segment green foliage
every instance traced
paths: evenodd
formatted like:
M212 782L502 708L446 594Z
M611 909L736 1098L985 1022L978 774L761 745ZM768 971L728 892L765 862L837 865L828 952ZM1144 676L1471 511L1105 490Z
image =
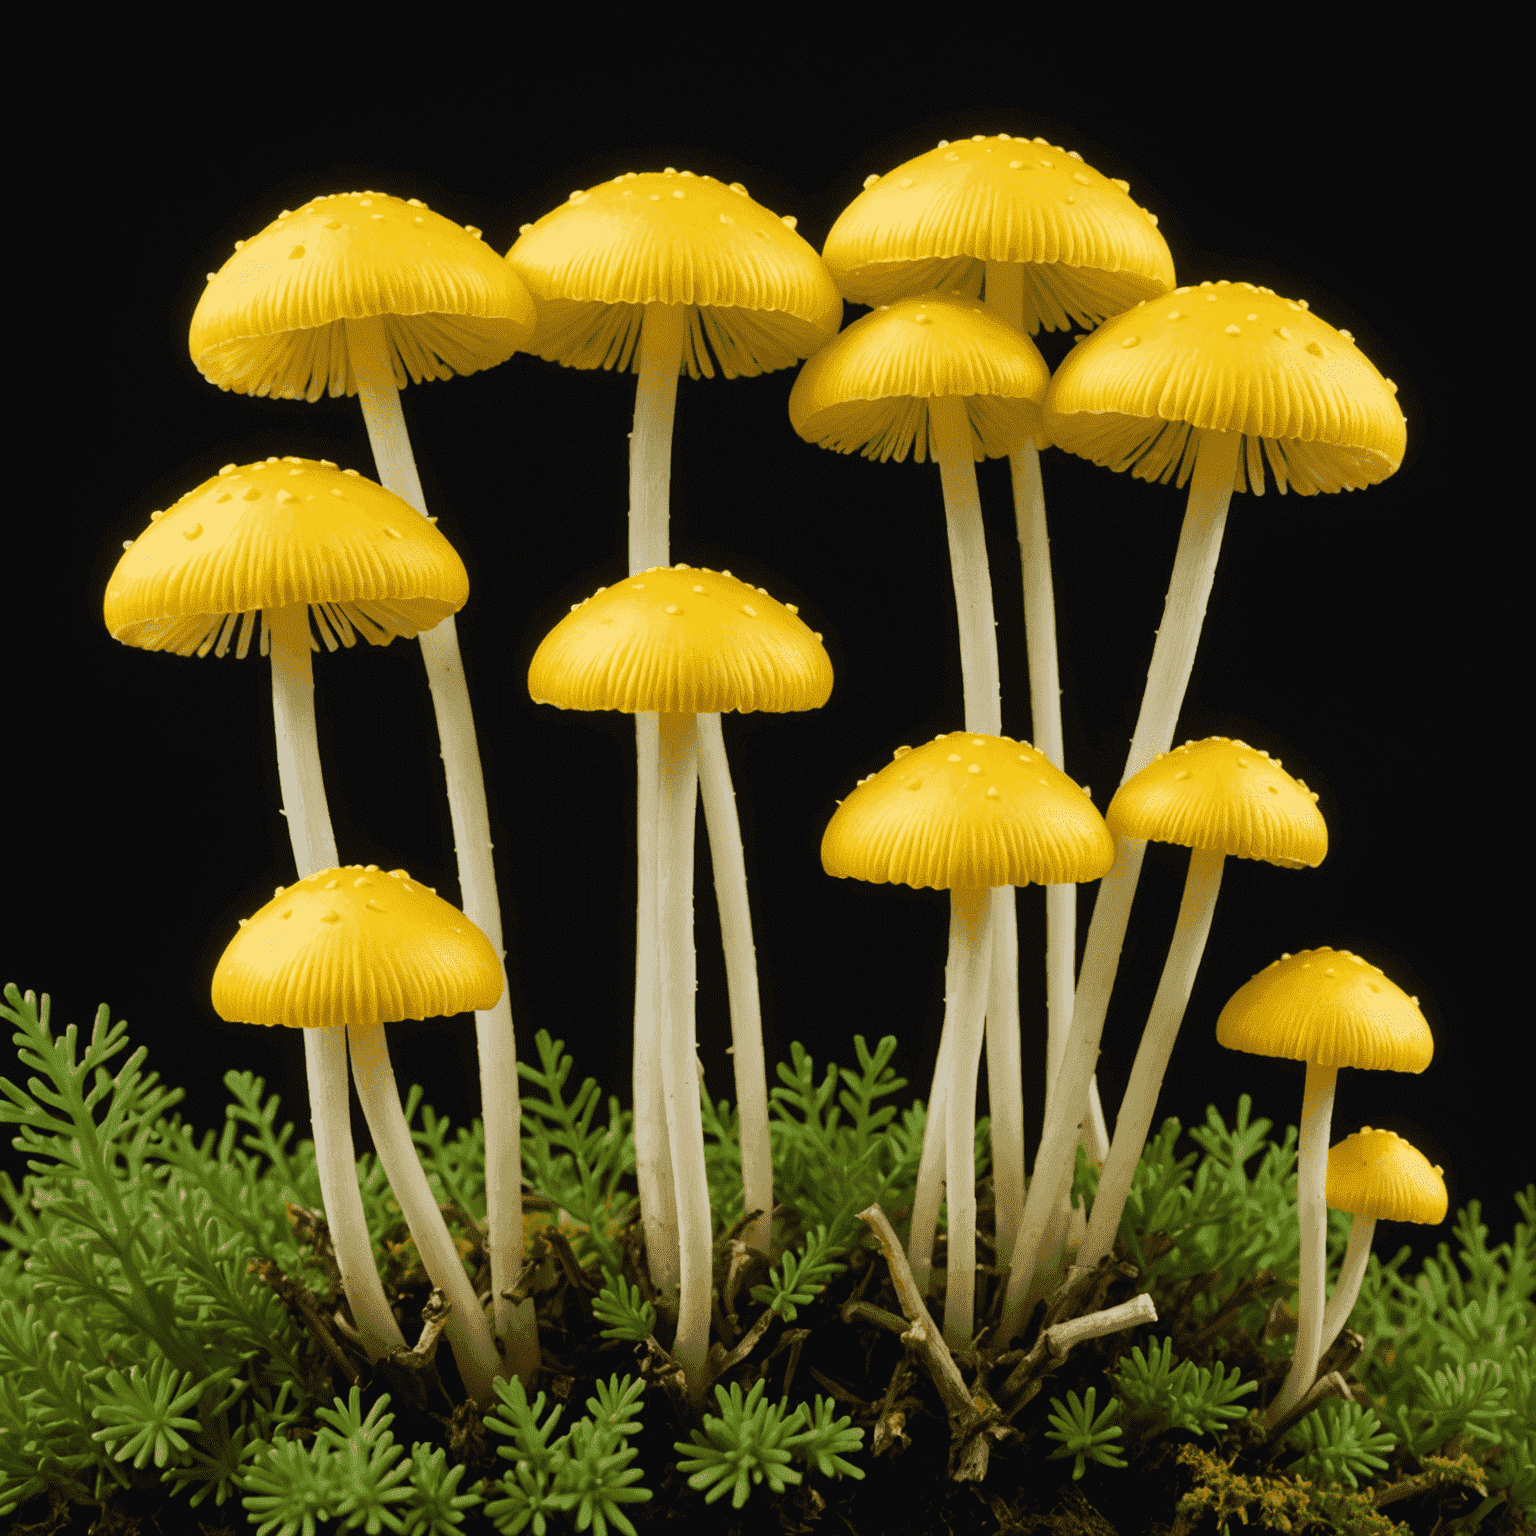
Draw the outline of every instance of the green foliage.
M1051 1460L1075 1455L1073 1480L1082 1478L1088 1459L1113 1468L1123 1468L1128 1464L1115 1454L1110 1444L1124 1433L1122 1428L1109 1422L1118 1415L1121 1405L1120 1398L1113 1398L1103 1411L1095 1417L1096 1388L1089 1387L1083 1400L1069 1390L1066 1406L1059 1398L1051 1398L1052 1413L1047 1437L1061 1442L1059 1448L1051 1453Z
M576 1254L583 1264L596 1259L606 1275L617 1276L622 1268L620 1245L608 1228L618 1229L627 1221L632 1201L618 1189L621 1176L633 1170L633 1151L628 1132L631 1115L610 1095L607 1125L595 1129L592 1123L601 1094L596 1081L587 1077L568 1103L563 1092L573 1061L563 1053L563 1044L541 1029L535 1038L541 1066L519 1060L518 1075L545 1093L543 1099L524 1092L521 1097L523 1133L522 1153L526 1177L533 1188L572 1215L584 1230L576 1234Z
M639 1432L643 1381L615 1376L596 1385L596 1396L586 1401L590 1417L577 1422L564 1437L551 1439L563 1411L558 1404L544 1415L545 1396L541 1391L530 1405L520 1381L495 1382L499 1402L485 1421L487 1428L510 1439L512 1444L498 1447L498 1455L514 1463L511 1473L497 1484L503 1496L486 1504L486 1512L505 1536L514 1536L531 1525L535 1536L545 1536L550 1514L574 1512L578 1532L592 1528L598 1536L605 1536L610 1525L627 1536L635 1536L634 1528L621 1506L650 1500L651 1491L635 1486L644 1473L628 1465L639 1452L627 1440Z
M1316 1482L1347 1482L1352 1489L1359 1487L1358 1476L1371 1477L1389 1466L1380 1453L1391 1451L1396 1446L1395 1436L1383 1432L1374 1411L1353 1401L1342 1402L1335 1398L1302 1419L1287 1435L1287 1443L1306 1453L1286 1469Z
M1136 1432L1149 1438L1175 1428L1198 1434L1215 1432L1244 1417L1246 1410L1235 1400L1257 1390L1257 1382L1241 1382L1238 1371L1227 1372L1221 1361L1206 1369L1185 1360L1173 1369L1172 1340L1164 1337L1160 1346L1155 1338L1148 1341L1147 1355L1138 1347L1121 1360L1116 1380L1116 1396L1130 1409Z
M655 1308L643 1299L638 1285L630 1285L619 1275L603 1287L600 1293L591 1303L594 1314L609 1326L600 1331L603 1339L643 1342L654 1330L656 1318Z
M796 1319L798 1307L808 1304L821 1291L832 1276L843 1271L847 1267L831 1258L832 1240L825 1226L819 1226L810 1236L803 1254L798 1256L792 1251L786 1251L779 1264L770 1271L769 1282L752 1287L750 1294L753 1299L767 1306L788 1322Z
M763 1380L757 1381L743 1399L739 1384L714 1388L721 1416L705 1414L703 1431L691 1431L691 1442L675 1442L674 1449L686 1456L678 1464L679 1470L689 1474L689 1486L704 1493L708 1504L731 1492L733 1509L741 1509L754 1486L767 1482L772 1493L782 1493L788 1485L801 1483L803 1474L789 1464L798 1458L827 1476L863 1478L864 1473L843 1459L840 1453L862 1447L863 1430L850 1429L850 1418L832 1419L834 1403L817 1396L809 1414L804 1403L787 1412L786 1404L765 1402Z

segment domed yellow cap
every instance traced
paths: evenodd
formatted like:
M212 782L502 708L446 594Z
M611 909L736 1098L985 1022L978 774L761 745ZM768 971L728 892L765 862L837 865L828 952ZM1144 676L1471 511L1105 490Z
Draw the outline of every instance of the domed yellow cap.
M258 234L238 244L234 255L211 277L194 313L188 342L193 362L210 381L236 393L315 401L322 393L355 395L357 386L344 320L383 317L396 384L468 373L506 361L532 335L534 306L523 284L475 230L458 226L415 199L403 200L372 191L315 198L297 210L284 212Z
M1430 1165L1424 1155L1394 1132L1366 1127L1328 1150L1325 1199L1330 1208L1369 1218L1436 1224L1444 1220L1448 1207L1448 1195L1440 1167Z
M286 888L243 923L217 964L212 985L213 1008L224 1020L297 1027L368 1026L405 1019L421 1019L494 1007L502 992L502 967L488 939L469 919L401 869L382 874L375 865L325 869Z
M289 457L224 468L163 513L154 513L149 527L125 552L107 584L104 619L114 638L141 649L225 655L238 617L243 616L236 655L245 656L257 610L309 604L328 649L355 644L354 626L372 644L387 644L395 635L413 636L463 607L468 595L468 572L446 537L404 500L351 470L341 471L332 463ZM263 621L261 652L267 654L266 626Z
M850 300L873 305L932 289L979 291L985 261L1025 265L1025 311L1028 330L1091 326L1143 299L1165 293L1175 282L1173 261L1154 217L1132 200L1127 182L1105 178L1075 155L1043 140L979 135L940 146L866 183L865 190L841 214L828 235L823 254L842 292Z
M1416 1000L1401 991L1377 968L1352 953L1324 947L1284 956L1251 979L1227 1002L1217 1022L1217 1039L1223 1046L1262 1055L1308 1061L1327 1066L1422 1072L1433 1056L1433 1037Z
M828 341L842 321L842 301L821 257L794 229L794 218L779 218L750 198L744 187L669 169L661 173L626 173L598 186L572 193L569 201L524 228L505 259L529 287L538 305L538 327L528 348L547 360L581 368L638 367L637 345L647 303L689 305L682 363L692 377L714 377L711 350L725 377L752 376L790 366Z
M1005 455L1041 430L1039 405L1049 382L1049 368L1032 342L972 299L933 295L891 303L855 321L805 363L790 394L789 415L796 432L810 442L845 453L861 450L865 457L903 460L916 441L915 460L923 463L929 452L929 398L948 396L966 397L975 459Z
M1119 787L1106 814L1107 827L1115 834L1274 863L1287 868L1316 867L1327 853L1327 830L1312 790L1283 771L1280 762L1240 741L1215 736L1158 754L1154 761Z
M1044 403L1045 428L1052 443L1115 470L1129 469L1139 479L1185 482L1192 470L1202 432L1241 433L1246 452L1240 453L1233 488L1263 494L1265 457L1280 489L1309 494L1359 488L1382 481L1400 466L1406 443L1406 423L1395 397L1395 388L1356 347L1350 333L1336 330L1310 313L1305 302L1280 298L1272 290L1226 281L1182 288L1117 316L1081 342L1058 367Z
M1027 743L990 735L954 731L915 749L898 747L893 762L863 780L839 806L822 837L821 853L824 870L833 876L940 889L1057 884L1095 880L1107 872L1114 861L1114 842L1085 791Z
M781 604L731 573L682 566L653 568L602 589L578 605L541 641L530 666L527 686L535 702L583 710L656 711L669 713L784 712L820 707L830 695L833 680L830 657L792 605Z

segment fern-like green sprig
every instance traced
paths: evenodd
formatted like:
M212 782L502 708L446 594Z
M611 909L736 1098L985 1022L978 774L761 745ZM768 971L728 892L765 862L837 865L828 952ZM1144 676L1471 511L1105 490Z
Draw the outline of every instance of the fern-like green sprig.
M1228 1372L1220 1361L1211 1368L1202 1368L1187 1360L1173 1367L1172 1339L1152 1339L1145 1355L1139 1346L1121 1360L1115 1379L1116 1395L1145 1427L1139 1430L1149 1438L1175 1428L1198 1434L1212 1433L1245 1416L1247 1410L1235 1400L1258 1390L1256 1381L1242 1382L1238 1371Z
M802 1417L798 1408L786 1418L785 1404L764 1402L764 1381L757 1381L743 1400L739 1384L732 1382L729 1392L717 1385L714 1392L721 1409L721 1416L705 1414L703 1431L691 1431L691 1442L676 1442L673 1448L686 1456L677 1464L694 1490L705 1492L706 1503L713 1503L730 1491L734 1510L743 1507L753 1486L767 1482L772 1493L782 1493L788 1485L801 1483L803 1475L791 1466L792 1451L786 1442L800 1426Z
M1369 1480L1389 1466L1383 1456L1396 1448L1396 1437L1383 1429L1374 1411L1355 1402L1330 1398L1323 1406L1307 1414L1287 1435L1287 1443L1305 1453L1286 1468L1291 1473L1319 1483L1347 1482L1351 1489L1358 1489L1360 1476Z
M622 1276L614 1276L591 1302L592 1310L597 1318L608 1325L600 1332L603 1339L642 1342L653 1333L656 1317L655 1307L643 1300L639 1285L630 1285Z

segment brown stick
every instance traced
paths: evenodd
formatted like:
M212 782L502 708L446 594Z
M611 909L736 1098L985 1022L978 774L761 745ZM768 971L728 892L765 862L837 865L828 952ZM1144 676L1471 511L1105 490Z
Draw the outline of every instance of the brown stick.
M1157 1321L1157 1311L1150 1295L1144 1291L1126 1303L1051 1326L1042 1332L1034 1345L1009 1375L998 1395L1005 1401L1021 1393L1025 1394L1009 1410L1013 1414L1039 1390L1038 1378L1061 1362L1075 1345L1092 1338Z
M357 1385L360 1379L357 1369L345 1355L322 1317L310 1293L288 1277L274 1261L268 1258L256 1257L249 1261L248 1270L272 1288L318 1340L332 1362L341 1372L349 1385Z

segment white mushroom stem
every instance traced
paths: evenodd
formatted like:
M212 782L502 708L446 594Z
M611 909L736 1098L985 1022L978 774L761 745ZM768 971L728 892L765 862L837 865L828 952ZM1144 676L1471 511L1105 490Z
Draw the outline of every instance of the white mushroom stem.
M945 1133L948 1257L944 1336L951 1349L970 1347L973 1337L976 1248L975 1111L977 1084L991 966L993 902L991 890L955 888L951 890L951 916L946 991L954 1022L951 1086Z
M433 1193L410 1134L392 1068L383 1024L347 1026L354 1078L379 1159L409 1229L426 1272L434 1285L441 1287L452 1308L444 1330L467 1393L482 1406L493 1398L493 1379L503 1368L489 1325Z
M967 731L1001 735L1000 681L994 611L968 409L964 397L950 396L929 399L929 443L940 466L953 583L958 613L965 723ZM1021 1216L1024 1192L1022 1069L1019 1038L1016 896L1011 885L1001 892L992 926L997 948L990 959L985 1011L995 1208L1000 1229L1013 1233ZM970 1299L974 1286L974 1237L970 1259L959 1289ZM949 1266L950 1293L958 1286L952 1235ZM951 1074L965 1071L963 1058L951 1057L945 1067ZM974 1080L968 1116L974 1121Z
M1300 1239L1296 1345L1291 1368L1280 1391L1267 1410L1268 1424L1277 1424L1314 1383L1322 1350L1326 1273L1326 1175L1332 1112L1338 1068L1308 1061L1297 1154L1297 1210Z
M697 808L698 735L693 714L660 715L660 781L658 799L658 947L663 1023L661 1062L679 1235L680 1279L677 1332L671 1353L684 1372L691 1400L697 1405L703 1398L711 1312L713 1235L706 1170L695 1035L693 904L694 833Z
M1011 1340L1027 1318L1026 1298L1046 1223L1045 1203L1070 1185L1075 1149L1146 843L1117 836L1115 864L1101 881L1092 916L1060 1076L1048 1091L1044 1129L1013 1259L997 1342ZM1188 681L1212 583L1235 476L1241 434L1207 433L1202 436L1161 626L1157 633L1147 685L1122 782L1170 747Z
M351 1134L346 1043L342 1027L304 1029L306 1068L316 1161L325 1212L345 1294L364 1347L373 1361L408 1347L386 1299L374 1258L357 1180L356 1158ZM339 863L321 774L314 715L311 643L307 604L265 612L272 671L274 719L282 799L298 873L301 879Z
M939 1208L944 1196L946 1156L946 1124L952 1068L954 1024L946 987L946 1011L929 1097L926 1105L923 1141L915 1185L907 1251L908 1262L919 1292L926 1296L931 1286L933 1253Z
M1324 1311L1319 1349L1320 1355L1329 1348L1347 1323L1356 1303L1368 1265L1377 1217L1354 1214L1345 1254L1337 1283Z
M734 1071L739 1123L744 1214L758 1209L763 1213L743 1234L747 1243L765 1252L769 1250L773 1204L773 1178L768 1097L759 990L742 841L719 713L697 715L700 781L723 943L732 1026Z
M482 766L453 614L418 635L437 722L457 859L462 910L486 935L503 966L502 994L493 1009L476 1011L477 1048L482 1101L487 1217L486 1247L490 1261L495 1331L507 1350L506 1371L528 1381L540 1363L535 1307L531 1297L515 1309L507 1298L518 1282L524 1255L519 1093L516 1050ZM427 515L424 497L403 414L382 318L347 321L347 339L360 400L381 484Z
M1209 935L1226 855L1195 849L1191 854L1182 900L1168 955L1118 1114L1113 1141L1100 1177L1087 1230L1076 1259L1078 1266L1094 1267L1113 1247L1123 1208L1153 1120L1159 1093Z
M676 1197L673 1185L661 1069L659 974L657 970L657 868L658 718L655 712L638 712L635 719L637 770L637 902L632 1124L641 1215L651 1280L665 1307L674 1305L680 1277ZM638 377L629 462L628 568L631 575L669 564L669 503L671 448L677 386L686 321L686 305L646 305L638 348Z
M1031 437L1010 455L1017 537L1020 548L1033 744L1053 766L1064 770L1064 746L1053 584L1038 443ZM1071 1018L1075 971L1076 885L1047 886L1047 999L1048 1017L1047 1090L1055 1078ZM1022 334L1025 328L1024 267L1019 263L991 261L986 264L986 300L990 308ZM1091 1157L1101 1163L1107 1153L1108 1139L1095 1079L1090 1088L1090 1106L1083 1139Z

